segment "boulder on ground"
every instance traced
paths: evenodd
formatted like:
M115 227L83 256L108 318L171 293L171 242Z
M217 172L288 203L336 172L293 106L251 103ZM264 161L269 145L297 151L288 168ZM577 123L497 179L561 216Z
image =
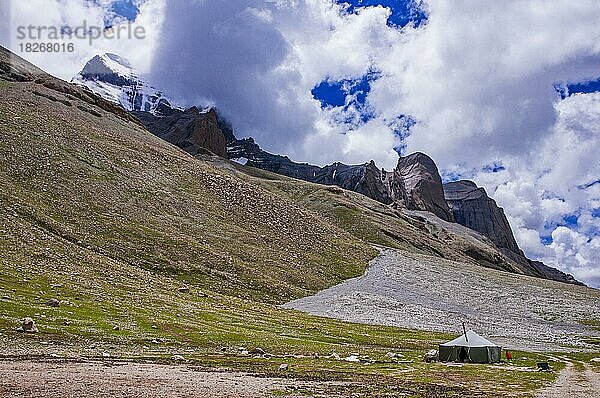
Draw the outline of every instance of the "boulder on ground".
M50 298L52 299L48 300L47 305L51 307L58 307L60 306L60 302L59 300L55 298Z
M250 351L251 354L256 355L265 355L266 353L262 348L258 347L257 347Z
M429 351L424 355L424 361L428 363L435 362L439 361L439 353L437 350L433 349Z
M29 317L27 317L22 320L22 325L18 328L17 329L18 332L29 333L34 333L38 332L37 326L36 325L33 319Z

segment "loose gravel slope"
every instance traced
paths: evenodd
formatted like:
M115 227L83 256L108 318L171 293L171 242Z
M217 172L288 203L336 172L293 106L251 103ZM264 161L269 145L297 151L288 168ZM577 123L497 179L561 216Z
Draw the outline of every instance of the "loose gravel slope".
M597 342L600 337L600 330L584 324L595 325L600 318L600 290L566 284L493 270L473 265L449 261L437 258L385 249L378 258L372 261L365 275L320 292L315 295L290 302L284 307L297 309L317 315L364 323L390 325L427 330L454 332L460 331L462 321L478 332L510 348L546 351L579 348L598 349L590 342Z

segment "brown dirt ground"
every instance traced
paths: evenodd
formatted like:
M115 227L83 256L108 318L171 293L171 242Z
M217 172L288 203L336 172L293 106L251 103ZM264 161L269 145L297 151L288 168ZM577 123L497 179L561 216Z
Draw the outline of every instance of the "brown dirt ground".
M292 379L260 377L244 373L224 372L209 372L189 365L169 365L127 362L104 362L100 361L84 362L56 361L18 361L1 360L0 365L0 397L64 397L132 397L141 398L164 397L232 398L253 397L269 397L275 394L290 397L302 396L301 391L312 383L302 382Z

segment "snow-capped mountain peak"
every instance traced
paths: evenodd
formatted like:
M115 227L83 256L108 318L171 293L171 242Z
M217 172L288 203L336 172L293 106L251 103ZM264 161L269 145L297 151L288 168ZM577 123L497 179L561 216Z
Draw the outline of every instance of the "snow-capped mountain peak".
M167 115L175 107L170 99L165 96L161 91L153 87L141 78L133 68L128 60L116 54L106 53L102 55L96 55L86 63L84 68L70 81L87 87L97 94L112 102L118 103L125 109L129 111L146 111L159 116Z

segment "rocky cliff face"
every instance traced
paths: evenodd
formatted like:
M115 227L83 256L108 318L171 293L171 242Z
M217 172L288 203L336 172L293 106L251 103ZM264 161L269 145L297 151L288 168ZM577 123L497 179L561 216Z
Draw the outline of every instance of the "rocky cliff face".
M472 181L461 180L460 181L448 183L443 186L445 199L452 212L457 223L479 232L490 239L498 248L504 248L512 252L517 253L521 252L517 244L507 219L502 208L498 207L495 201L489 197L484 189L479 187Z
M422 153L415 153L405 157L401 157L394 172L394 179L403 181L405 193L406 207L410 209L430 211L445 221L454 221L454 217L444 198L443 184L436 165L430 157Z
M233 140L228 145L228 158L233 159L245 159L246 165L311 182L327 185L334 185L363 194L384 204L394 203L398 206L414 210L420 210L429 211L446 221L454 221L453 215L445 201L441 179L434 161L423 153L416 153L399 159L397 168L390 172L378 168L373 161L358 165L347 165L339 162L321 167L304 163L297 163L292 161L286 156L274 155L262 150L251 138L240 140Z
M548 266L540 262L527 259L515 240L512 230L502 208L497 205L495 201L488 196L484 188L479 187L472 181L462 180L444 184L444 193L446 201L451 209L456 222L480 233L491 240L494 245L507 257L515 263L520 271L526 274L573 284L581 284L570 275Z
M139 118L149 131L161 138L181 148L187 152L193 155L200 153L204 149L223 157L227 157L226 142L225 136L219 127L216 111L213 109L206 111L200 111L195 107L191 107L185 111L173 110L169 116L156 116L149 112L135 111L131 112Z
M313 177L310 181L327 185L336 185L345 189L360 193L378 201L387 204L392 202L390 195L384 182L385 171L378 168L373 160L369 162L361 165L355 165L349 166L338 162L321 168Z

